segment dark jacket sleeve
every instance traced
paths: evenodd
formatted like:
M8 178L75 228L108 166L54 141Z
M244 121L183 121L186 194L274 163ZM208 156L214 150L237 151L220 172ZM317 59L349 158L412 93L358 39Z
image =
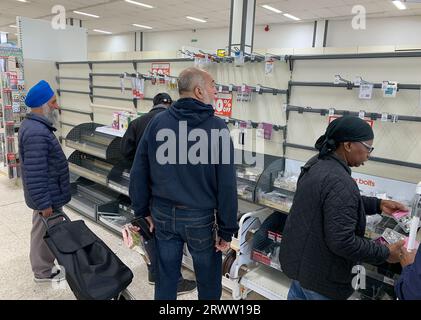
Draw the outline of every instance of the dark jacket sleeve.
M236 170L234 164L234 150L232 141L230 137L229 142L230 157L229 162L223 159L224 152L226 153L223 142L219 142L219 163L216 170L217 174L217 189L218 208L217 213L218 231L218 235L227 242L231 241L232 237L238 230L237 214L238 210L237 188L236 181ZM226 128L227 135L229 136L229 130Z
M405 267L402 271L401 275L397 282L395 286L395 290L397 297L401 300L421 300L421 245L417 252L415 260L413 264Z
M38 210L44 210L52 206L52 201L50 195L49 188L48 159L49 149L51 145L50 138L47 134L39 134L35 135L27 135L22 141L23 146L22 150L24 162L25 177L27 189L29 195Z
M359 194L355 194L340 178L331 176L326 179L322 190L326 192L323 204L324 225L325 239L327 245L330 250L337 255L355 262L363 262L377 264L382 263L386 261L390 253L388 248L356 235L356 229L358 221L359 211Z
M148 127L141 139L136 153L130 174L129 194L136 217L143 217L151 215L149 206L151 194L150 185L150 173L148 151L148 142L150 131Z
M381 212L381 199L379 199L375 197L368 197L362 196L362 198L366 215L371 215L380 214Z
M129 126L121 141L120 147L123 157L128 160L133 160L135 156L137 147L137 140L135 123L133 120L129 125Z

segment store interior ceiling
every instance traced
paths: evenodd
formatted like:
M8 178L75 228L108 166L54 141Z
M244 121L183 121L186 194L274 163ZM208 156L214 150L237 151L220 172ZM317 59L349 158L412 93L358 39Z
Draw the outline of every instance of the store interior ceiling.
M102 34L94 30L105 30L113 34L118 34L138 31L147 32L221 28L229 26L231 0L71 0L0 0L0 31L9 33L9 38L16 37L16 16L21 16L38 19L49 19L53 17L52 8L57 5L62 5L66 10L66 17L76 19L75 25L82 19L82 26L88 29L89 35L97 35ZM353 16L352 8L357 5L362 5L366 9L367 17L389 17L421 15L421 0L406 0L398 1L405 6L406 10L399 10L392 0L256 0L256 25L291 23L300 23L323 19L335 20L348 19ZM204 22L189 20L187 16L204 20ZM294 20L284 14L293 15L301 20ZM277 10L273 11L262 7L266 5ZM84 15L79 12L91 15Z

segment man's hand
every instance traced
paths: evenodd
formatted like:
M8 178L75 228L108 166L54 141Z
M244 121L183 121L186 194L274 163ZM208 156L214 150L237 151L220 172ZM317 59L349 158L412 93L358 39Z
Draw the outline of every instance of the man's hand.
M48 208L44 210L41 211L42 216L47 219L48 218L52 216L53 214L53 210L51 206L50 208Z
M217 238L217 240L215 244L216 252L220 251L223 252L229 249L230 247L230 242L227 242L221 238Z
M406 212L410 210L404 205L398 202L390 200L381 200L381 211L386 214L389 215L391 215L397 211L404 211Z
M388 249L389 247L390 252L389 259L388 257L387 262L392 263L396 263L400 262L402 256L402 252L401 251L405 243L404 239L400 241L393 244L387 245Z
M401 250L401 254L400 263L403 268L414 263L417 251L415 250L410 251L412 252L408 252L406 248L402 247Z
M150 216L146 216L145 219L149 224L150 227L149 230L152 234L154 230L154 225L152 217L149 215Z

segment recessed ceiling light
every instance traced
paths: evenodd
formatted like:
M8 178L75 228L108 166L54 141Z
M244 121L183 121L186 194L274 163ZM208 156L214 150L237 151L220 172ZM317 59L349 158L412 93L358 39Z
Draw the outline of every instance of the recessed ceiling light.
M395 0L391 2L400 10L404 10L407 9L405 4L401 1L397 1Z
M91 14L79 11L74 10L73 12L77 14L91 17L95 18L99 18L99 16L94 14Z
M203 23L206 23L207 21L203 19L201 19L189 16L186 16L186 18L191 20Z
M151 9L154 8L152 5L147 4L131 0L124 0L128 3L129 3L140 6Z
M19 28L15 25L9 25L9 27L14 28Z
M102 30L98 29L94 29L92 30L99 33L108 34L112 34L112 32Z
M29 1L25 0L17 0L18 2L29 3Z
M146 29L154 29L152 27L144 25L136 24L132 24L133 26Z
M301 20L301 19L290 14L283 14L284 16L293 20L297 21Z
M268 5L262 5L262 7L266 9L274 12L280 14L278 13L282 13L282 11Z

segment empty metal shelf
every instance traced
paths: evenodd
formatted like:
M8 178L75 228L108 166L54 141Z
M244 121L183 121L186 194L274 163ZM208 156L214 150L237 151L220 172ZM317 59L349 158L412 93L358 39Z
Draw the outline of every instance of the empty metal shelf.
M112 165L94 157L83 153L79 151L75 151L69 158L69 168L71 172L78 175L105 186L107 186L108 181L107 177L111 171Z
M66 146L97 157L106 160L117 159L121 159L120 146L121 138L109 135L104 133L96 132L95 129L104 125L94 123L85 123L77 126L69 132L66 138Z

